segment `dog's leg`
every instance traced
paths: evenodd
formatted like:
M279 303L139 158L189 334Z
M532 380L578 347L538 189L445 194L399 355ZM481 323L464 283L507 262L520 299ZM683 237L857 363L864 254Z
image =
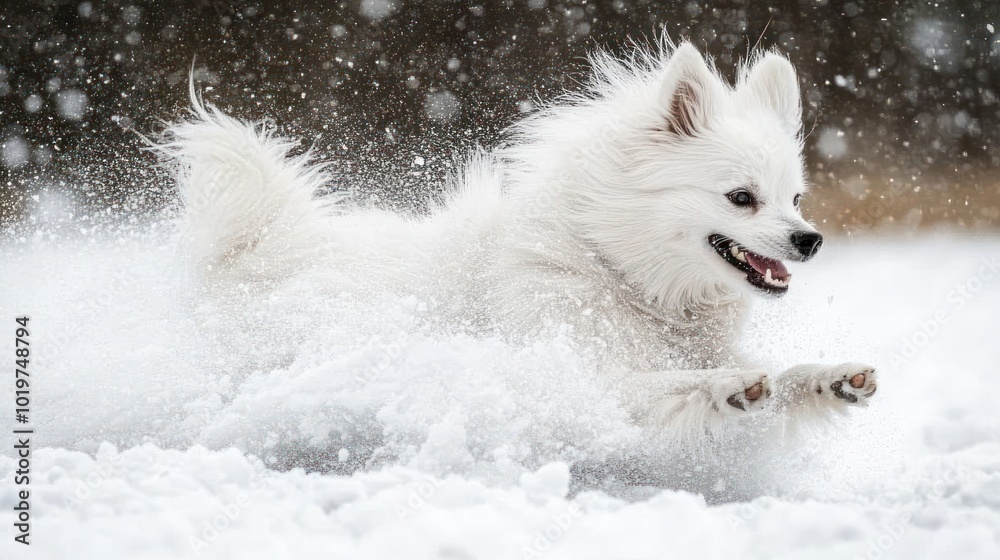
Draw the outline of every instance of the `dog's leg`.
M703 436L706 431L718 426L728 417L739 417L762 409L771 393L766 373L762 370L750 369L711 369L707 370L690 370L635 374L629 378L625 397L637 421L656 432L682 439L694 439Z
M810 412L822 413L830 410L845 409L850 406L865 406L876 391L877 379L874 367L858 363L844 363L835 365L800 364L782 373L773 380L773 387L775 394L773 401L778 410L790 416L795 416Z

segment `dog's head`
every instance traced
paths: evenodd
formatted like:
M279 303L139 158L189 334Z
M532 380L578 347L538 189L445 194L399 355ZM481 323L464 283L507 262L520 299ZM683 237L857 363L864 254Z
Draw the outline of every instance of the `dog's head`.
M806 191L802 155L800 95L795 71L786 58L769 52L745 65L734 88L722 80L693 46L685 42L646 77L646 85L623 95L631 106L622 106L615 125L625 131L608 143L605 185L586 207L587 233L629 277L660 301L712 297L720 291L746 290L769 295L782 295L787 291L791 277L782 261L806 261L819 250L823 237L800 215L800 203ZM617 227L609 223L615 219L630 222Z

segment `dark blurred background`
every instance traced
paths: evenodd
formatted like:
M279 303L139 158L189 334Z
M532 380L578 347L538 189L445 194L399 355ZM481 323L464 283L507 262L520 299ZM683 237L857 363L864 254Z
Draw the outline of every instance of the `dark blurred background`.
M586 53L597 47L626 53L630 39L647 43L664 30L673 38L687 38L716 57L718 66L731 80L735 64L755 45L781 48L798 67L803 88L809 167L815 190L806 210L826 232L907 229L936 225L978 228L1000 226L1000 3L993 1L771 1L728 0L651 2L640 0L589 1L517 0L475 2L383 0L319 1L23 1L5 0L0 12L0 222L5 226L38 213L149 214L172 201L170 182L136 133L153 135L185 112L188 76L194 60L196 82L207 100L242 118L268 119L334 163L339 183L362 196L397 205L420 206L464 148L495 144L501 130L537 103L576 86L586 73Z

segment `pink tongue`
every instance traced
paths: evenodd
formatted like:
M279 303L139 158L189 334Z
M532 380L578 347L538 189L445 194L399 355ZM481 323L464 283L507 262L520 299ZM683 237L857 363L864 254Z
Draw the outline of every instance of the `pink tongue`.
M747 262L756 270L763 275L767 269L771 269L771 278L779 280L784 280L791 276L781 261L761 256L751 252L747 251L746 256Z

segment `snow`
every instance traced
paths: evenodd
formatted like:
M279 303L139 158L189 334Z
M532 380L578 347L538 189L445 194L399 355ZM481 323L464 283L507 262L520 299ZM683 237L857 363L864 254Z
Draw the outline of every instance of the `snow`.
M347 28L343 25L339 24L335 24L330 26L329 32L331 37L337 39L345 37L348 33Z
M918 55L921 62L936 69L943 69L954 70L964 58L964 52L961 41L956 41L943 21L931 19L918 19L914 21L910 36L910 44ZM945 68L938 66L943 63Z
M142 8L134 5L128 5L122 11L122 19L128 26L138 26L142 21Z
M785 446L772 469L779 482L761 497L722 500L714 492L741 474L752 476L755 464L712 465L711 459L675 460L633 428L582 352L562 336L518 345L429 330L424 302L366 294L328 295L301 279L239 306L199 296L167 227L99 226L64 220L37 232L14 232L0 247L0 298L8 315L30 314L33 358L32 542L29 555L9 537L0 540L0 556L22 558L549 558L553 559L656 558L995 558L1000 541L1000 417L995 413L1000 347L995 344L995 311L1000 305L1000 238L954 234L907 238L828 239L816 262L794 268L795 284L787 298L758 304L746 350L775 370L803 361L869 360L881 374L877 402ZM9 448L0 457L0 508L8 518L15 503L14 454ZM738 442L754 449L765 444L750 434ZM12 384L6 383L4 400L13 402ZM13 351L7 335L2 352Z
M29 143L22 137L18 135L14 135L4 140L0 146L0 154L2 154L3 165L8 168L16 168L25 165L29 162L31 147Z
M399 8L397 0L362 0L359 9L360 15L366 19L372 21L379 21L396 12Z
M825 127L820 130L818 141L817 139L815 146L817 151L828 159L837 160L846 156L849 152L848 144L845 135L844 131L834 127Z
M447 90L427 94L424 106L425 111L430 119L436 121L452 121L460 115L461 111L461 102L455 94Z
M85 115L88 108L89 101L87 96L82 90L76 89L67 89L56 94L56 102L60 116L66 120L75 121L82 120Z
M25 100L25 110L30 113L37 113L43 106L44 102L41 96L36 94L33 94L28 96Z

